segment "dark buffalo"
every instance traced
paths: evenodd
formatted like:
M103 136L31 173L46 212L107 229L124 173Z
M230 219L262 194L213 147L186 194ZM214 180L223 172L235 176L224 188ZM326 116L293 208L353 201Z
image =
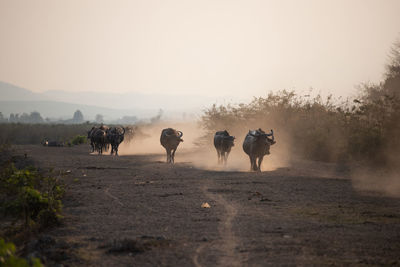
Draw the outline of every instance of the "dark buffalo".
M102 123L99 128L104 131L106 131L110 129L110 128Z
M107 131L111 128L107 126L102 123L101 124L99 128L100 129L106 132L107 134ZM109 148L110 144L109 140L106 138L104 146L104 151L106 151L107 152Z
M224 131L219 131L215 133L214 138L214 145L217 151L218 157L218 163L220 164L222 163L226 165L227 161L227 159L231 150L232 146L234 146L234 141L235 137L234 136L230 136L228 132L226 130Z
M91 143L95 144L94 145L94 149L99 152L98 153L98 154L102 154L105 149L108 142L106 133L105 131L98 128L93 131L91 138Z
M183 142L183 139L180 138L184 135L181 131L175 131L177 130L170 128L166 128L168 129L163 129L160 138L160 142L162 146L166 149L167 157L167 162L170 163L174 163L174 158L175 152L180 142Z
M113 128L109 128L106 132L107 138L108 143L111 144L111 156L114 152L116 156L117 154L118 156L118 148L119 146L122 142L124 140L125 128L121 127L111 127Z
M43 146L54 147L63 147L64 145L64 143L60 141L50 141L46 139L47 140L45 140L42 142Z
M246 154L249 155L251 166L251 170L256 171L261 171L260 167L263 159L264 155L270 155L270 146L276 143L274 139L273 129L270 134L265 133L260 127L260 129L251 131L247 134L243 143L243 149ZM256 161L258 157L258 166Z
M95 132L98 128L94 126L91 128L92 129L88 131L87 135L87 139L90 140L90 143L92 150L91 152L94 152L95 150L95 146L93 138L94 131Z

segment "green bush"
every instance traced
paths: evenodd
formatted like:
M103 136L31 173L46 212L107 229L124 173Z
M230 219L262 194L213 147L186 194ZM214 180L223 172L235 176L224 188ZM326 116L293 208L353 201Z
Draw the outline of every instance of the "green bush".
M87 137L82 135L78 135L74 137L71 142L73 146L74 145L77 145L86 143L87 139Z
M24 220L24 224L26 227L37 224L40 228L58 224L60 218L59 214L62 208L61 199L65 192L58 179L51 176L44 176L32 167L21 170L16 169L11 162L8 166L4 166L0 176L0 198L2 202L0 206L4 213Z
M29 266L36 267L41 267L43 266L39 259L35 258L31 258L29 263L27 260L16 256L15 253L16 249L14 244L9 242L10 243L6 243L3 239L0 239L0 266L15 267L31 267Z

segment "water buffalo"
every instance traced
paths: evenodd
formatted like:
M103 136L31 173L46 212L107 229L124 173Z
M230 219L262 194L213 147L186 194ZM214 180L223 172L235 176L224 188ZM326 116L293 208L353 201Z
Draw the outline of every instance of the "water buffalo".
M167 163L174 163L174 158L175 152L180 142L183 142L183 139L180 138L184 135L181 131L175 131L177 130L170 128L166 128L168 129L163 129L160 137L160 141L161 145L165 148L167 155Z
M113 128L109 128L106 132L107 139L108 141L111 145L111 156L115 151L115 155L118 155L118 148L120 144L124 140L125 128L123 127L111 127Z
M98 154L102 154L106 147L107 142L107 138L106 133L105 131L98 128L94 130L91 137L91 143L95 144L94 145L94 149L98 151Z
M106 138L104 145L104 151L106 151L107 152L109 148L110 144L109 140ZM107 134L107 131L111 128L107 126L102 123L101 124L99 128L100 129L106 132Z
M220 164L222 163L226 165L227 161L227 159L231 150L231 147L234 146L234 141L235 137L234 136L230 136L228 132L225 130L223 131L219 131L215 133L214 138L214 145L217 151L218 157L218 163Z
M270 134L265 133L260 127L260 129L251 131L250 129L249 132L246 136L243 143L243 149L246 154L249 155L251 166L251 170L256 171L261 171L260 167L263 159L264 155L270 155L270 146L276 143L274 139L273 129ZM258 166L256 161L258 157Z
M101 124L99 128L104 131L110 130L108 129L110 128L102 123Z
M42 142L43 146L54 147L63 147L64 145L64 143L60 141L50 141L46 139L47 140L45 140Z
M97 129L94 125L87 133L87 139L90 140L90 143L92 150L91 152L94 152L95 150L95 146L93 138L94 131L95 132L98 128Z

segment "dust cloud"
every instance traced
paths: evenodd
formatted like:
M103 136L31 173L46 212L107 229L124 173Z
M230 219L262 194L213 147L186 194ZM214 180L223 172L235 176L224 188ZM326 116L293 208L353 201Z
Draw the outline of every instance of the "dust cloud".
M142 134L134 137L132 141L128 143L124 142L120 145L119 152L120 155L135 155L152 154L159 155L159 161L166 161L165 149L160 145L160 136L162 129L170 127L183 132L183 137L184 141L179 145L175 155L175 163L186 163L192 165L197 168L216 171L250 171L250 165L249 157L244 152L242 148L243 141L249 129L238 127L234 129L227 129L231 135L235 135L235 146L233 146L226 165L218 164L217 153L213 144L213 136L200 143L200 139L206 134L199 122L161 122L159 123L139 126ZM275 140L278 142L270 148L271 154L265 156L261 167L262 171L270 171L289 166L289 151L283 136L275 130Z
M185 123L177 122L162 122L158 123L137 126L140 130L140 134L134 135L133 139L130 143L126 142L121 143L119 150L119 155L151 154L165 154L165 150L160 143L160 139L161 131L166 128L173 128L179 131L183 131L183 138L184 142L181 142L176 152L184 150L184 151L193 149L196 147L195 143L197 139L201 136L200 128L196 122L189 122Z
M379 150L379 158L386 163L379 162L366 164L353 164L351 171L351 177L353 186L357 191L376 193L391 197L400 197L400 160L398 143L391 146L384 146L380 152ZM395 136L390 137L394 140L396 140Z
M210 139L209 144L203 147L194 153L189 153L185 155L187 160L192 163L195 167L208 170L217 171L233 171L246 172L250 171L250 161L248 155L243 151L242 146L243 141L247 132L244 132L240 135L236 135L235 146L233 146L226 165L218 164L218 159L216 150L214 147L212 138ZM273 171L279 168L287 167L289 163L285 158L284 146L277 141L276 145L272 146L270 150L271 154L265 156L261 168L262 171Z
M357 191L383 194L390 197L400 197L400 169L381 170L377 170L372 168L363 168L359 167L353 169L351 176L353 186Z
M140 134L134 136L132 142L124 142L120 145L119 152L120 155L142 155L149 154L156 155L158 161L166 162L166 156L164 148L160 145L160 136L162 129L170 127L183 132L183 137L184 141L179 146L176 152L175 159L175 163L179 164L188 164L197 168L212 171L221 171L250 172L250 163L249 158L244 152L242 148L243 141L248 131L248 126L239 125L227 129L231 135L236 136L235 145L232 149L226 165L218 164L217 154L213 144L213 135L207 135L198 121L190 122L176 122L170 121L138 126L140 129ZM293 152L291 142L292 138L285 129L271 123L270 124L274 130L276 144L270 147L271 154L265 156L261 167L262 171L275 171L281 169L285 169L287 175L293 175L301 177L310 177L351 179L352 184L355 190L361 193L376 193L392 197L400 197L400 171L398 169L380 169L372 167L366 168L351 162L346 163L349 168L349 174L342 173L337 171L339 165L334 162L323 162L308 160L300 155ZM260 123L258 127L253 127L250 129L255 129L261 127L267 131L270 129ZM206 140L203 136L207 136Z

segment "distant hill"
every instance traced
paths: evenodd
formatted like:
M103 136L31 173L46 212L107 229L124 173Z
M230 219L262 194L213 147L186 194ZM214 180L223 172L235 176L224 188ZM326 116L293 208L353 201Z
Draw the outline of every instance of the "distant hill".
M49 100L47 96L44 95L39 93L35 93L26 89L7 83L3 82L0 81L0 101L32 101L45 100Z
M100 106L117 109L149 109L178 110L194 109L195 108L200 110L218 101L218 97L197 95L175 94L147 94L134 92L120 93L96 92L76 92L54 91L47 91L42 94L51 100L73 103Z
M134 92L122 93L94 92L79 92L49 91L42 93L36 93L20 87L4 82L0 82L0 111L4 116L8 117L10 113L29 113L33 111L38 111L43 117L68 119L72 117L73 113L78 109L82 111L86 119L93 120L97 114L102 114L105 120L117 119L126 116L135 116L139 118L148 118L154 116L158 113L159 109L163 110L164 118L181 118L198 114L204 109L215 103L225 104L225 98L209 96L177 94L146 94ZM230 103L235 101L232 97L227 99Z

